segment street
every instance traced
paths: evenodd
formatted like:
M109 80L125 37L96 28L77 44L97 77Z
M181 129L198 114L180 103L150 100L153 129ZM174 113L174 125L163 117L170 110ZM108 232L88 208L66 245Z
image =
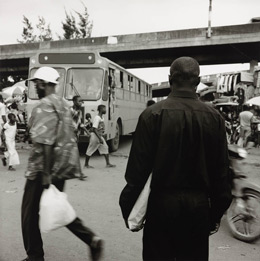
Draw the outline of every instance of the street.
M123 221L118 203L120 193L125 184L124 174L131 144L132 136L127 136L122 138L120 148L117 152L111 154L110 158L112 164L116 164L116 168L105 168L105 158L96 154L90 159L90 165L94 166L94 169L84 169L84 172L88 177L84 182L77 179L71 180L66 183L65 191L68 195L69 200L75 209L80 219L90 228L105 241L105 248L103 260L110 261L138 261L142 260L142 232L134 233L127 230ZM29 151L28 144L17 143L17 148L20 158L21 164L16 171L7 171L7 167L0 166L0 261L19 261L26 257L21 232L20 211L24 185L25 183L24 173L26 168ZM260 239L253 243L245 243L234 238L232 236L228 230L227 224L224 216L218 233L210 237L210 261L224 260L227 261L258 261L260 254ZM44 244L45 256L45 261L77 261L90 260L88 247L65 228L50 233L42 235ZM247 161L243 165L245 169L245 174L254 182L260 185L259 159L260 153L260 148L256 149L251 149ZM84 157L82 154L81 159L81 164L84 165Z

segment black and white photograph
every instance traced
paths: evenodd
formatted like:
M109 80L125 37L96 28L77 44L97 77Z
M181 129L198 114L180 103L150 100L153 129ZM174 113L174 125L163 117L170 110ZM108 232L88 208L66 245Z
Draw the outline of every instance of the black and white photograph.
M260 255L260 0L254 0L55 0L0 0L0 261L218 261L259 261Z

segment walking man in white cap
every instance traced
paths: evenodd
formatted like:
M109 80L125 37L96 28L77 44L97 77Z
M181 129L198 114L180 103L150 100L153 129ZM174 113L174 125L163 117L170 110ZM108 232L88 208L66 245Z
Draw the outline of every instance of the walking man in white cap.
M39 204L42 192L46 187L47 189L52 182L61 192L64 187L66 179L75 178L74 174L79 171L78 160L79 155L72 124L71 112L69 107L65 100L55 94L55 87L58 83L59 75L57 71L50 67L41 67L35 73L33 78L29 79L34 82L37 93L40 99L39 104L33 109L31 117L29 121L29 129L33 145L28 162L28 167L26 173L27 179L24 192L22 204L22 230L24 245L27 255L26 261L44 261L44 257L43 244L38 224L39 220ZM93 233L89 228L85 227L80 219L77 218L67 226L69 230L90 247L90 252L92 260L99 260L102 250L102 240Z

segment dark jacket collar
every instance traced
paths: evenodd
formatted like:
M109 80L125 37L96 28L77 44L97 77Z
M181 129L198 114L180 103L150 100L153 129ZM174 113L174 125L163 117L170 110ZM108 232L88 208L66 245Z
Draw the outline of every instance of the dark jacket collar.
M194 92L188 91L178 90L175 90L171 91L171 92L168 97L171 98L176 97L187 98L198 99L197 94Z

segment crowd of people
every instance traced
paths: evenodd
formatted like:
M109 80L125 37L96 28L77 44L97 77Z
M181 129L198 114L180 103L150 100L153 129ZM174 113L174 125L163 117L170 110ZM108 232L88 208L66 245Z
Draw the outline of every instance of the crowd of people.
M230 180L228 174L229 164L225 126L225 120L216 109L199 100L196 93L196 88L200 81L200 71L198 62L190 57L180 57L172 62L170 69L169 81L171 91L167 99L156 103L152 101L147 102L147 107L139 117L125 173L126 184L121 193L119 201L125 223L128 229L128 217L148 178L152 174L151 188L146 215L146 220L143 233L143 260L208 260L209 252L209 236L217 232L223 215L228 208L232 200ZM59 75L57 71L50 67L42 67L37 70L32 78L28 80L33 82L40 100L39 104L33 109L28 125L32 142L32 146L25 175L26 183L22 203L22 230L24 245L27 256L23 261L44 261L43 243L39 227L39 203L43 190L49 188L50 184L54 184L62 192L66 181L75 177L85 181L86 177L80 165L79 154L77 143L81 132L85 132L89 137L89 144L86 152L85 165L86 169L94 168L89 163L90 158L97 149L105 157L106 167L115 167L109 160L108 147L104 138L104 114L106 114L106 106L100 104L97 109L97 114L92 121L90 114L82 115L81 107L83 102L80 96L73 97L73 106L69 107L67 103L55 93L55 87L58 83ZM76 236L89 246L92 260L100 260L103 249L103 240L98 236L77 217L74 221L66 226ZM8 113L8 123L5 114L1 114L1 118L8 146L9 160L9 168L20 161L14 151L13 139L16 123L14 114ZM241 128L241 138L245 139L248 135L247 125L253 116L247 112L240 114ZM86 120L86 124L81 123L84 116Z
M217 98L216 90L214 87L210 87L198 92L199 99L206 104L218 110L221 115L225 121L226 130L227 138L229 144L236 144L240 147L248 149L252 147L259 147L260 143L260 125L258 128L258 124L260 124L260 107L256 105L249 104L244 102L244 99L242 105L237 95L233 96L221 96Z

